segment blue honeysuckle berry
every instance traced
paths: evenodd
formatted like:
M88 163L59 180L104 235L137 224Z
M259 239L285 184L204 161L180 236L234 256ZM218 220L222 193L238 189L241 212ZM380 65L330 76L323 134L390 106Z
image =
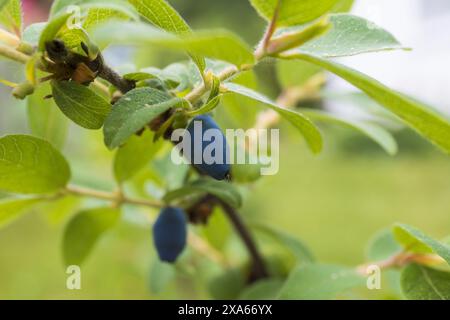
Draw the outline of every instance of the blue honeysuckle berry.
M189 124L186 130L190 135L190 154L183 154L191 164L201 172L217 180L223 180L229 176L231 168L229 158L229 147L227 143L226 138L219 127L210 115L201 115L194 118Z
M173 207L167 207L162 209L158 218L153 226L153 234L154 244L157 250L160 260L171 263L175 262L186 246L187 236L187 221L185 212L182 209Z

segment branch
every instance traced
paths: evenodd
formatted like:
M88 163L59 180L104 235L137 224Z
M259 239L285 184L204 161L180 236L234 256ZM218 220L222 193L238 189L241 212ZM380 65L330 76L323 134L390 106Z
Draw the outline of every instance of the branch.
M127 204L139 206L144 206L154 208L161 208L165 205L158 201L153 201L141 199L128 198L119 192L117 193L106 192L102 191L85 188L77 186L67 186L65 190L66 193L78 196L88 197L113 202L119 205L122 204Z
M205 94L209 91L208 85L205 83L201 83L203 84L193 89L190 93L185 96L185 99L192 103L192 104L196 102ZM230 66L222 71L218 76L219 80L223 81L227 80L241 72L236 66Z
M267 271L265 265L264 261L250 232L242 220L238 212L228 204L221 200L217 199L219 203L222 207L241 238L247 249L251 257L252 261L252 272L250 281L253 282L265 278L269 276Z
M29 60L30 58L31 57L10 47L0 44L0 55L1 55L7 58L23 64L26 64Z
M366 275L366 271L369 266L374 265L378 266L381 269L400 268L405 266L411 263L417 263L423 265L437 265L445 262L443 258L435 254L426 254L414 253L403 251L385 260L364 264L357 267L357 272L363 275Z
M119 192L114 193L80 187L78 186L67 186L64 193L77 196L86 197L109 201L116 205L127 204L155 208L160 208L164 206L161 202L129 198L124 196ZM189 230L188 239L188 243L195 251L208 258L212 261L226 268L230 267L229 263L223 254L215 249L211 245ZM58 195L55 197L59 197L62 195ZM153 223L153 220L149 221Z

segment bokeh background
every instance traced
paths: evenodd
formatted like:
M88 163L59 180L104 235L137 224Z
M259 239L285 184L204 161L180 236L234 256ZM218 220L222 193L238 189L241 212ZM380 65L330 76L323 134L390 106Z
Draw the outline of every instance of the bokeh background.
M325 128L326 149L320 156L312 156L297 135L284 134L283 129L279 174L265 178L256 184L246 196L246 203L242 213L249 219L257 219L290 232L308 243L321 262L355 265L364 262L364 251L367 243L378 230L389 227L396 222L409 223L438 238L450 235L450 163L447 157L409 130L401 130L395 133L399 143L399 153L391 158L372 142L348 130L330 127ZM65 217L50 219L44 210L37 210L0 231L0 299L96 298L100 299L203 298L210 297L207 288L193 286L187 277L182 277L163 293L156 295L149 291L150 267L154 258L149 226L129 219L102 240L83 268L82 291L68 291L65 286L66 276L60 253L60 245ZM343 59L343 62L371 75L388 85L425 101L446 113L450 113L450 45L448 34L450 26L450 2L446 0L358 0L352 12L369 19L388 29L405 45L412 47L415 51L373 54ZM256 44L264 27L264 23L245 0L170 0L194 29L225 27L237 32L250 43ZM111 155L103 145L100 132L88 132L72 125L67 145L63 151L70 160L77 183L94 185L106 189L111 188ZM9 89L0 86L0 135L28 132L25 104L11 99ZM27 23L44 21L51 1L25 0L25 19ZM21 77L21 71L14 63L2 60L0 64L0 74L10 80ZM330 76L329 91L355 91L351 86ZM341 102L328 101L325 107L348 112L354 109ZM155 51L142 59L161 65L167 62ZM118 66L123 60L113 54L107 56ZM262 85L268 95L277 94L268 84Z

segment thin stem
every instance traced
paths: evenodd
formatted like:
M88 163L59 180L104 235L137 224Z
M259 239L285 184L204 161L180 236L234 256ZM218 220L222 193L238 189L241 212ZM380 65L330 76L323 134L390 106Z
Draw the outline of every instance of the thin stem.
M95 87L108 97L110 97L111 94L110 93L108 86L107 86L101 82L97 79L91 84Z
M103 79L107 81L113 85L124 94L130 91L135 88L135 82L131 80L128 80L122 77L116 72L111 68L104 63L103 63L98 76Z
M255 52L255 59L260 60L266 56L267 50L268 47L271 39L276 29L276 24L278 19L279 11L281 0L279 0L275 9L272 19L269 24L261 41L258 47Z
M435 254L426 254L414 253L403 251L386 259L381 261L364 264L357 267L357 272L361 274L366 275L366 271L369 266L374 265L378 266L382 270L393 268L400 268L411 263L417 263L423 265L437 265L445 262L445 260L439 256Z
M129 198L125 196L120 193L114 193L97 190L80 187L71 185L72 186L67 186L65 191L69 194L80 196L93 198L113 202L119 204L127 204L141 206L145 206L153 208L161 208L165 205L158 201L154 201L142 199Z
M190 93L185 96L185 99L192 103L192 104L198 101L203 95L207 93L209 89L206 83L201 83L203 84L193 89ZM232 77L240 72L241 70L234 66L230 66L232 67L227 68L221 72L218 76L221 82L222 81L226 80Z
M218 199L220 204L241 238L247 249L251 257L252 261L252 270L251 281L256 281L268 277L268 273L266 269L264 261L253 238L253 237L247 227L242 220L240 216L236 210L222 200Z
M159 202L140 199L136 199L125 197L122 193L118 192L114 193L80 187L71 185L71 186L66 187L66 193L78 196L87 197L109 201L117 205L126 204L155 208L159 208L163 207L163 204ZM218 251L212 247L204 240L192 232L189 232L188 237L188 243L193 249L204 256L209 258L212 261L228 269L229 264L226 258ZM57 195L58 197L62 195Z
M26 64L29 60L30 58L31 57L10 47L0 44L0 55L5 57L23 64Z

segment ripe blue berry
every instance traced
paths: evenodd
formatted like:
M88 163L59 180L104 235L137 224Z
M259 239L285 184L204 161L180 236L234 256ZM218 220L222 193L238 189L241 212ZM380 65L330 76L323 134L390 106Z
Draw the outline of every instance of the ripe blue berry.
M183 210L179 208L167 207L162 210L153 227L153 235L154 243L161 261L173 263L185 248L187 236L187 225L186 216Z
M231 169L229 159L229 148L225 137L220 129L211 116L205 115L201 115L196 117L191 121L186 130L190 135L190 154L184 154L190 163L201 172L217 180L222 180L228 177Z

